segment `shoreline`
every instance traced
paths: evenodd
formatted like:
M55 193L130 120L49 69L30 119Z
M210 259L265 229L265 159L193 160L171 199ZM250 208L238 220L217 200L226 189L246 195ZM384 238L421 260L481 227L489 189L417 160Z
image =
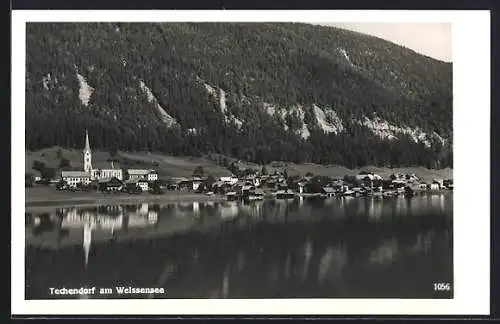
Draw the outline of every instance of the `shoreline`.
M212 202L225 201L227 197L220 195L216 195L210 196L202 194L191 193L181 194L175 194L169 193L158 195L147 194L135 195L113 194L101 194L101 195L93 193L85 196L78 197L74 197L62 195L59 197L53 193L52 195L48 195L41 197L26 197L25 204L25 210L45 208L77 207L103 205L115 204L156 203L198 202Z
M216 202L227 201L226 196L220 195L215 195L209 196L204 194L192 193L174 193L168 192L160 195L146 194L137 195L123 194L103 194L89 193L85 196L73 196L52 192L49 195L47 191L44 194L36 197L26 197L25 204L25 212L45 210L51 210L55 208L76 207L86 207L104 205L138 204L145 203L173 203ZM430 195L448 193L453 193L453 191L426 191L421 193L417 193L416 196L425 195Z

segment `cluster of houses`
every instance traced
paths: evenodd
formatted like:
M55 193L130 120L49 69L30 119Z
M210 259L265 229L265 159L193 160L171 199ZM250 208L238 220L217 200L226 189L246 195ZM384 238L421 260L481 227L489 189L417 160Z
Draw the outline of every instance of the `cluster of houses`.
M217 179L212 177L200 177L159 179L157 171L150 169L127 169L115 168L111 161L111 168L93 168L91 151L87 132L85 139L85 147L83 151L84 171L62 171L58 189L67 189L74 190L78 188L93 186L98 190L104 192L121 192L138 193L145 192L162 193L166 191L181 191L211 194L227 195L228 199L237 199L244 198L252 200L259 200L267 196L279 199L287 199L299 196L310 197L353 196L367 195L382 196L413 195L419 192L453 189L453 180L436 179L430 183L424 183L414 174L392 174L388 180L374 173L368 172L361 172L354 176L346 176L340 179L316 176L309 174L302 178L298 177L288 177L285 171L281 172L276 171L272 174L264 174L258 171L246 172L244 176L225 176Z
M430 183L424 183L414 174L394 174L387 180L376 174L368 172L362 172L355 176L346 176L340 179L316 176L296 177L288 177L282 173L277 172L271 175L261 175L255 174L240 178L234 177L223 177L211 183L204 182L198 183L193 187L194 191L227 195L229 200L238 199L260 200L266 196L281 199L289 199L297 197L326 198L336 196L366 196L370 195L387 197L401 195L412 196L417 193L421 192L445 190L453 189L453 180L436 179Z
M118 169L114 169L115 172L111 175L104 173L99 174L96 176L90 176L88 173L80 171L62 171L58 189L76 190L82 188L93 186L98 190L107 192L114 191L125 191L125 189L129 192L144 192L150 191L151 187L158 179L158 175L156 171L152 169L130 169L126 170Z
M347 176L342 179L314 176L310 175L302 178L298 177L289 177L283 172L276 172L267 176L257 172L245 176L227 176L216 179L212 177L173 178L169 179L162 184L163 189L173 191L187 191L212 195L226 195L229 200L245 199L252 200L260 200L266 197L273 197L279 199L291 199L299 196L308 197L318 197L323 198L337 196L359 196L363 195L386 196L404 195L409 196L422 192L453 189L453 180L436 179L430 183L423 183L415 174L394 174L387 180L374 173L362 172L354 177Z
M119 168L115 168L112 161L109 168L94 168L92 162L92 155L88 135L86 131L85 143L85 147L83 151L83 170L79 171L61 171L61 180L57 189L67 189L74 190L83 187L88 187L92 185L96 186L98 190L107 192L112 191L122 191L125 189L136 192L149 191L150 184L158 180L158 175L156 171L152 169L130 169L126 170Z
M62 178L69 188L93 184L97 184L97 190L106 192L115 191L125 191L130 193L151 192L155 188L162 193L166 191L202 193L210 195L227 195L228 199L236 199L244 197L257 200L263 199L266 195L286 199L298 196L320 196L324 197L373 195L378 196L412 195L419 192L446 190L453 189L453 180L435 179L430 183L424 183L415 174L396 174L387 179L373 173L363 172L355 176L346 176L342 179L317 176L293 177L288 177L282 172L266 175L256 173L238 177L233 175L216 178L210 177L171 177L167 179L159 179L157 171L150 169L130 169L125 172L121 171L113 177L98 177L92 178L87 175L78 177L74 175L77 171L63 171ZM124 179L124 173L128 176Z

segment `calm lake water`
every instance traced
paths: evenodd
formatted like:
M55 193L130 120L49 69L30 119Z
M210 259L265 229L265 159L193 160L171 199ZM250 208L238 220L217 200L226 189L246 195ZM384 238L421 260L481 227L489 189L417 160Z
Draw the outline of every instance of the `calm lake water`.
M232 202L206 203L151 204L64 208L26 213L26 299L99 298L392 298L452 298L453 291L434 291L434 283L453 283L452 234L453 194L447 193L410 198L333 198L317 202L302 202L266 201L247 204ZM116 286L140 288L163 288L165 293L125 295L116 293ZM75 288L96 287L97 292L80 295L55 295L49 288ZM98 294L99 288L110 288L107 294Z

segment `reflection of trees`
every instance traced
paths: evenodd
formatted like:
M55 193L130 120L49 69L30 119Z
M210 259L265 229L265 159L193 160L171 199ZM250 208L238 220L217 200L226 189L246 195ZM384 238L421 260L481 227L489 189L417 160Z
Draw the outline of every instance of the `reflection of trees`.
M377 248L371 251L369 258L369 263L373 264L374 263L379 265L389 263L393 261L396 256L398 248L398 241L393 238L387 240L382 242Z
M54 230L55 228L56 230L56 224L53 219L52 220L49 213L41 213L34 217L34 222L32 231L33 235L37 236L45 232L49 232Z
M325 280L331 280L335 281L341 278L341 274L343 269L346 264L346 251L344 246L340 242L340 244L333 246L327 247L325 251L322 255L318 267L318 281L322 282Z
M57 239L58 243L62 243L60 242L65 238L69 236L69 230L65 229L60 229L58 233L58 235Z
M404 214L405 209L433 200L383 200L361 199L347 202L339 199L329 202L328 208L319 208L319 204L280 203L265 201L237 207L235 219L220 222L221 211L231 205L226 203L200 204L199 209L203 219L182 228L183 232L165 234L154 239L137 237L134 241L113 244L94 242L88 271L83 278L78 271L72 271L72 249L61 250L56 258L37 258L38 268L46 274L45 281L33 281L33 273L27 283L45 285L61 283L62 278L54 273L63 273L64 280L80 284L87 280L94 285L132 284L146 286L162 285L169 290L169 297L262 297L297 296L340 297L384 294L382 283L389 285L387 294L394 292L405 293L398 285L409 276L418 283L421 269L426 267L428 262L425 256L435 253L438 245L451 255L450 245L451 233L449 221L442 214L428 213L429 209L415 209L411 218ZM175 205L149 206L148 213L155 208L159 211L157 226L171 228L175 219L171 218ZM405 294L418 294L418 287L415 283ZM391 217L401 209L403 216L395 218ZM415 212L425 210L422 214Z
M346 292L350 288L362 289L362 275L377 281L377 270L372 266L398 267L398 258L407 257L418 240L424 240L430 228L442 232L445 228L438 224L429 224L426 229L411 221L397 226L384 226L366 221L355 220L351 223L339 221L335 223L321 222L305 227L299 223L256 223L250 232L231 223L222 223L220 233L216 235L190 232L161 239L136 241L132 244L113 245L95 244L93 256L89 262L88 280L103 285L119 282L146 286L162 284L169 290L169 297L185 296L187 290L194 297L206 297L209 293L213 296L272 297L280 294L293 294L306 297L316 291L333 294ZM427 254L435 243L428 239ZM383 258L381 262L372 263L375 257ZM422 256L425 250L411 252ZM391 263L384 260L390 253ZM64 276L73 277L73 273L69 272Z
M256 223L277 223L303 221L310 222L316 222L324 220L352 220L381 222L388 223L400 222L413 215L417 216L424 211L427 212L442 211L443 199L436 200L424 196L414 199L406 199L402 198L390 199L356 198L352 199L334 198L329 200L302 203L298 201L275 201L253 202L246 204L242 204L235 202L199 203L197 208L191 203L187 203L181 206L175 204L159 205L134 204L121 206L102 206L79 208L61 208L56 211L56 215L65 222L80 222L85 220L92 221L97 214L103 221L107 217L115 217L117 211L123 210L123 221L122 232L127 232L129 222L134 226L145 225L153 225L158 229L168 230L169 224L175 219L187 221L199 214L197 220L192 225L195 229L204 231L209 230L215 235L221 231L212 226L224 218L231 223L230 228L255 226ZM54 228L45 226L37 228L38 232ZM235 224L232 218L239 218Z
M137 212L137 210L139 206L136 204L128 204L123 206L125 214L126 213L133 213Z
M106 206L100 206L97 208L97 212L100 214L106 214L107 210Z

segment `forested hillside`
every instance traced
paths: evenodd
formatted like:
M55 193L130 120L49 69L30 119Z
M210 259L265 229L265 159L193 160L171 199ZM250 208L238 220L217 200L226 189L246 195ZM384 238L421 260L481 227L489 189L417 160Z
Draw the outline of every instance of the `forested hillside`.
M351 168L367 165L396 166L419 165L436 168L452 166L452 66L380 39L335 28L303 24L207 23L28 23L27 28L26 122L26 149L33 150L57 145L69 148L83 148L85 129L89 131L93 147L110 150L145 150L175 155L199 156L204 153L217 153L264 164L277 160L344 165Z

